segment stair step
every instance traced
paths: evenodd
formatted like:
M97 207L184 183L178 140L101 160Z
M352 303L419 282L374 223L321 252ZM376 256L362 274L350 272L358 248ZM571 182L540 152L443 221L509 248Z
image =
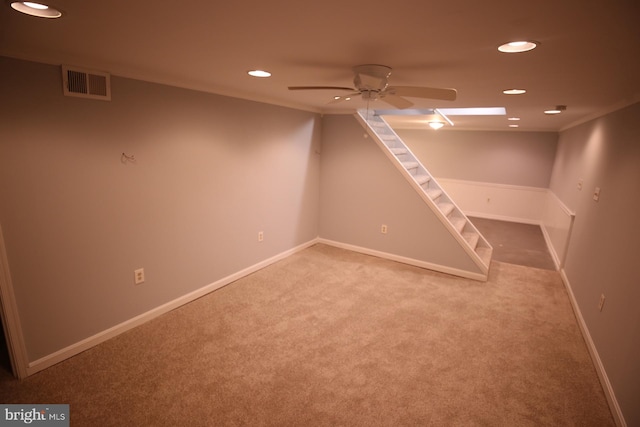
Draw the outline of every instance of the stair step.
M421 186L429 182L431 178L427 175L419 175L415 177L415 179L418 183Z
M442 190L438 189L428 189L430 190L426 190L427 194L431 200L435 201L437 199L443 194Z
M456 217L451 220L452 224L454 227L458 232L458 233L462 233L462 231L464 228L466 224L466 222L465 218L461 217Z
M476 247L476 252L480 257L485 265L489 268L490 264L492 256L492 249L491 249L487 247Z
M453 204L444 202L445 203L440 203L439 202L438 207L443 214L448 217L453 211L454 210L454 206Z
M385 141L392 141L397 139L397 137L395 135L391 134L382 134L378 133L379 138Z
M416 169L419 167L419 163L417 162L402 162L402 164L407 170Z
M404 148L390 148L391 152L396 156L406 154L408 153L408 150Z
M471 247L471 248L475 250L479 240L479 236L477 233L473 232L465 232L461 234L463 237Z

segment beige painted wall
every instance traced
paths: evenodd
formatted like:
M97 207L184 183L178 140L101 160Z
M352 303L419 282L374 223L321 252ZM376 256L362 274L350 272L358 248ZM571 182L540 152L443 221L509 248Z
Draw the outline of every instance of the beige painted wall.
M426 209L371 140L362 138L364 132L352 116L327 116L323 120L310 113L114 77L112 103L62 97L60 68L0 57L0 217L30 361L46 355L318 236L410 257L420 257L445 237L428 233ZM640 206L640 108L638 104L561 133L552 174L549 168L549 154L556 143L552 136L541 137L540 148L532 141L516 142L521 151L506 148L507 142L487 142L485 155L495 155L496 165L520 163L521 177L511 168L495 173L466 157L470 175L435 171L445 177L528 186L548 186L577 216L565 271L629 425L640 424L640 416L635 400L640 393L640 316L635 304L640 298L637 247L640 237L637 216ZM145 267L147 283L133 286L133 269ZM590 200L594 186L603 188L600 203ZM608 297L603 312L596 310L600 292ZM121 152L135 155L136 163L121 163ZM389 235L379 234L380 223L389 225ZM256 243L257 231L265 231L265 242ZM577 179L584 179L584 191L576 191ZM513 139L517 133L498 133Z
M318 237L320 120L316 114L116 77L112 79L112 102L63 97L60 67L0 58L0 217L29 360L38 359L266 259ZM133 270L144 267L147 283L137 286L133 285ZM136 162L121 162L122 152L135 156ZM257 243L257 231L264 231L264 242Z
M556 150L558 135L552 132L520 132L433 130L400 129L396 131L432 175L438 178L444 178L501 184L548 188Z
M565 272L628 425L640 425L640 407L637 400L640 395L640 313L637 306L640 301L640 271L638 267L640 234L638 222L640 207L640 102L631 106L565 131L561 133L550 188L576 215L565 267ZM600 201L596 203L592 197L595 187L601 187ZM597 308L601 293L607 300L601 313ZM577 189L578 180L584 180L582 192Z

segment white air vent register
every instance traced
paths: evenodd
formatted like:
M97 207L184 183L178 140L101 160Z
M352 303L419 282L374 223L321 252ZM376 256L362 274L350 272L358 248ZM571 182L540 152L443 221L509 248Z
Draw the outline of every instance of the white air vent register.
M70 96L111 101L110 80L110 74L102 72L62 65L63 88L64 96Z

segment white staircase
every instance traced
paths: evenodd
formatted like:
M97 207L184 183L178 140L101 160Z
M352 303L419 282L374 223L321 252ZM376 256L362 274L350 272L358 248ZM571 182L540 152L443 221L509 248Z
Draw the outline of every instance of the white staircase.
M485 281L488 275L493 248L441 187L399 137L381 116L376 115L375 111L367 110L359 110L356 116L367 131L416 191L454 237L480 270Z

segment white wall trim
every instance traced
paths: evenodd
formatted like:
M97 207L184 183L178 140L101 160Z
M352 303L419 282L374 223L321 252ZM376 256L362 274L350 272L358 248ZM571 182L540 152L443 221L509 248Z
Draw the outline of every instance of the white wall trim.
M549 194L553 199L564 212L566 215L571 216L575 216L575 212L568 208L553 191L549 190L548 191Z
M563 267L568 249L575 218L575 213L570 210L550 189L547 193L547 198L541 221L541 227L547 246L555 264L557 271Z
M474 181L457 179L447 178L435 178L439 181L457 183L475 186L482 187L492 187L502 189L523 191L546 192L547 188L527 186L516 185L510 184L496 183L480 181Z
M568 278L564 269L561 269L560 274L571 303L576 318L599 378L614 419L618 427L626 427L627 425L620 407L617 400L612 386L609 380L604 367L585 321L582 315Z
M28 359L18 311L12 282L9 267L8 259L5 248L2 227L0 226L0 316L2 320L0 327L4 327L9 355L14 375L21 379L28 375L27 369Z
M318 243L324 244L335 247L381 258L414 266L452 275L485 282L487 277L486 275L444 266L389 253L331 240L319 238Z
M318 243L318 237L309 241L228 276L153 309L101 332L30 363L27 368L27 374L31 375L78 354L157 317L186 304L242 278Z
M467 215L465 216L504 221L513 222L524 224L538 225L542 225L540 220L524 218L517 217L505 215L491 214L483 212L476 212L467 210L463 212Z
M471 216L515 222L534 224L539 224L542 217L542 210L546 202L548 188L524 186L443 178L435 178L467 216Z
M560 265L562 264L559 256L554 246L553 246L551 238L547 229L544 224L540 224L540 226L545 242L555 266L556 270L560 270L562 266Z

